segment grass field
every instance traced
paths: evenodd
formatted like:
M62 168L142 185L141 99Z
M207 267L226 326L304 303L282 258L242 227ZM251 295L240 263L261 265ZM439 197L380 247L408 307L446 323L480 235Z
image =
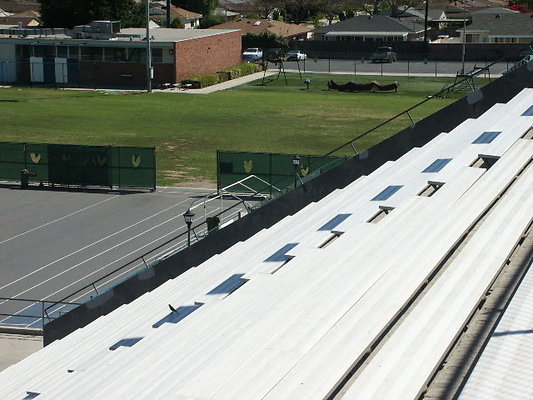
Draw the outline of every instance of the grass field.
M375 79L387 83L398 79L400 86L398 93L344 93L326 90L327 75L313 75L309 91L297 74L288 74L288 87L282 77L270 81L263 87L260 80L233 89L206 95L194 95L182 93L154 93L150 95L138 93L114 94L92 91L8 88L0 89L0 141L63 143L103 145L155 146L157 150L158 185L206 185L216 180L216 150L271 152L309 154L321 155L440 90L452 78L386 77L357 77L357 82L368 82ZM360 150L368 147L408 125L410 121L405 117L362 139L356 147ZM411 113L416 121L445 106L456 99L433 99ZM333 79L341 84L353 80L353 76L337 76Z

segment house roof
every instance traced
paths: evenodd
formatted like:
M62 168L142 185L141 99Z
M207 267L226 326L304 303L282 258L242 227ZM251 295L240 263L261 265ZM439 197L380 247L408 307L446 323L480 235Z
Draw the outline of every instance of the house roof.
M318 33L341 32L388 32L407 33L423 31L424 25L414 22L405 21L385 16L378 15L372 16L363 15L365 16L357 16L331 25L318 28L313 32Z
M519 14L519 11L513 10L507 8L499 7L488 7L486 8L482 8L477 10L473 8L472 13L474 14L486 13L497 14Z
M194 19L198 19L202 18L202 14L197 13L181 8L171 5L170 8L170 13L171 19L189 20ZM152 5L150 12L150 18L166 18L166 5L161 4L161 2L156 2L158 3Z
M268 32L281 37L289 37L312 31L312 29L304 25L290 24L274 20L266 19L250 19L245 18L237 20L230 21L211 27L215 29L242 29L243 34L250 33L255 33Z
M472 24L466 27L466 31L489 31L491 35L506 35L533 36L533 14L509 13L496 14L490 13L477 13L473 15L473 20Z
M25 11L30 10L35 10L35 11L40 9L40 5L37 1L31 0L4 0L0 3L2 10L7 12L16 13Z
M13 26L17 26L20 22L22 26L36 26L40 25L40 23L37 18L33 17L22 17L11 16L7 17L0 17L0 25Z

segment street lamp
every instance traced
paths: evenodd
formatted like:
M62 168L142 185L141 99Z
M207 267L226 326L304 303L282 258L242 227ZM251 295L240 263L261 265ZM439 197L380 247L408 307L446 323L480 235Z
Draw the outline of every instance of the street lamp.
M195 215L189 208L183 215L185 221L187 225L188 231L188 247L190 246L191 240L190 231L191 233L191 226Z
M297 187L298 169L300 165L300 157L297 155L293 155L292 157L292 161L294 169L295 177L295 188Z
M146 0L146 72L147 78L146 76L147 82L146 81L147 89L146 87L147 93L152 93L152 73L153 75L151 60L151 54L150 31L150 0Z

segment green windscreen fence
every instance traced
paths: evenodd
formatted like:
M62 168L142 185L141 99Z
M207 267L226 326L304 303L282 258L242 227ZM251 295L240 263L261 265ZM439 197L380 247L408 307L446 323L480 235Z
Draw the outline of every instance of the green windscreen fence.
M316 156L310 155L299 155L300 160L297 177L293 163L293 155L289 154L260 153L242 152L217 151L217 160L218 168L217 181L218 189L224 188L253 175L261 179L247 179L243 185L234 185L229 191L245 193L261 193L267 195L274 195L279 191L295 185L295 180L303 179L342 163L346 158Z
M19 181L21 176L21 170L26 169L31 173L30 181L51 183L61 185L92 186L101 186L123 188L139 188L155 190L156 184L156 171L155 148L134 147L97 146L26 143L0 143L0 180Z

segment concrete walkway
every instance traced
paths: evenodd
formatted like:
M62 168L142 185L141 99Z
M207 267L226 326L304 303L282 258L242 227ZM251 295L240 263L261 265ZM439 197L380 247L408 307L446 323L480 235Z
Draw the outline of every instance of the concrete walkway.
M43 347L42 336L36 336L13 334L0 334L0 372L11 365L16 363L37 351Z
M162 89L154 90L154 92L160 92L167 93L172 92L194 94L207 94L222 90L228 89L248 83L257 80L262 79L265 74L262 70L261 72L256 73L239 78L231 80L204 88L200 89ZM277 73L277 71L272 71L270 70L266 72L266 78Z

